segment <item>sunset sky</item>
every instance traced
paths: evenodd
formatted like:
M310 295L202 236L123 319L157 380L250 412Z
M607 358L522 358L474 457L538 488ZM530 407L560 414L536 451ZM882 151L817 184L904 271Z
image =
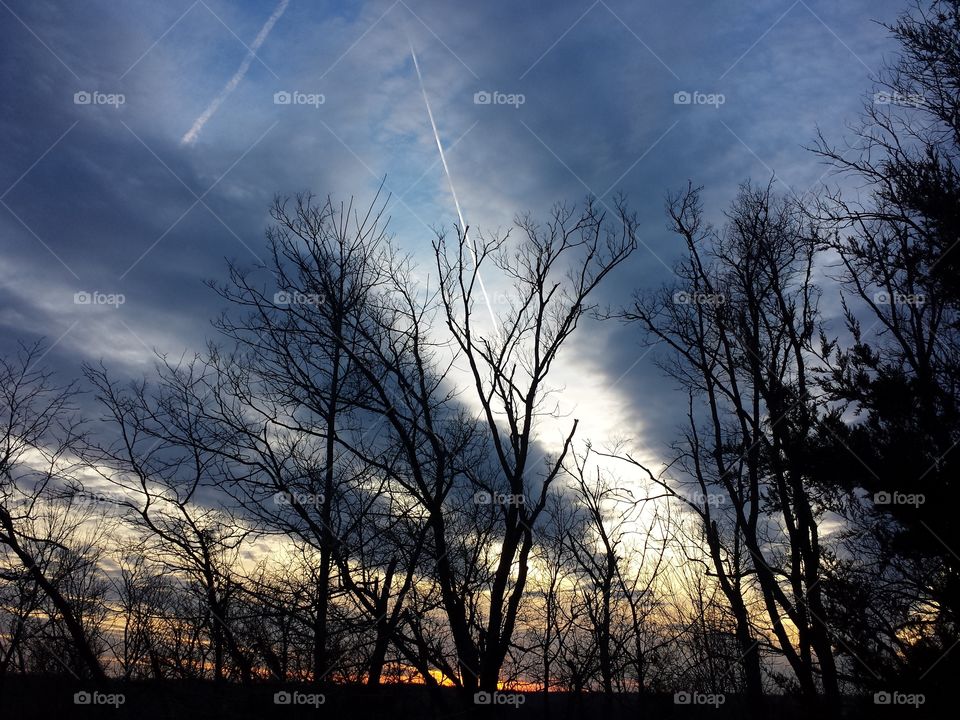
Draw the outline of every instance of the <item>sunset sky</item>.
M72 379L82 363L102 360L116 373L134 376L150 370L153 349L175 356L201 350L221 303L202 282L225 277L225 257L253 265L263 255L267 210L273 196L306 190L369 202L384 177L395 242L418 258L429 275L432 228L452 228L457 218L410 53L413 45L464 218L473 229L508 228L519 211L546 219L551 205L595 195L606 204L621 190L640 217L642 245L601 290L600 304L625 304L634 288L654 288L667 281L680 247L665 227L664 192L702 183L708 216L719 222L740 181L779 178L778 189L800 195L832 177L807 150L818 128L838 143L870 94L871 77L894 48L882 26L903 9L901 0L828 0L611 2L337 2L192 0L68 3L0 0L0 109L0 353L13 351L16 342L46 337L51 348L44 361ZM671 437L684 406L631 329L588 322L568 348L555 380L566 384L565 407L584 421L581 437L635 436L654 449ZM120 306L76 303L75 294L123 295ZM492 300L505 291L490 277Z

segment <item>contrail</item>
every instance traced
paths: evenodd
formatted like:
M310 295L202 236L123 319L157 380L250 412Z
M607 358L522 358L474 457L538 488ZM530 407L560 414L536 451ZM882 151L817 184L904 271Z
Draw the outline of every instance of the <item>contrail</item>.
M204 112L197 118L190 129L181 140L181 145L191 144L196 140L207 121L213 116L223 101L228 97L244 78L255 56L256 52L266 39L275 24L283 14L289 4L289 0L282 0L260 30L249 49L238 70L230 79L220 92L211 102Z
M464 233L464 241L467 241L467 229L456 192L453 183L437 128L425 89L422 76L412 43L408 38L411 54L432 129L435 138L443 168L446 174L455 205L461 227ZM482 277L478 272L477 276L479 285L490 315L495 331L499 333L499 326L488 296ZM475 247L472 241L467 244L476 268L478 262Z

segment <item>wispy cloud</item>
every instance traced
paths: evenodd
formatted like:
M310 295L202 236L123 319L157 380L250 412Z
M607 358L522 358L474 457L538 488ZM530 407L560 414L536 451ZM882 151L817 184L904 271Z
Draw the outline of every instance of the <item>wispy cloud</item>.
M216 112L221 104L235 89L246 75L258 49L262 46L275 24L283 14L289 4L289 0L282 0L260 30L237 71L199 117L195 121L192 126L181 140L181 145L188 145L194 143L205 125Z

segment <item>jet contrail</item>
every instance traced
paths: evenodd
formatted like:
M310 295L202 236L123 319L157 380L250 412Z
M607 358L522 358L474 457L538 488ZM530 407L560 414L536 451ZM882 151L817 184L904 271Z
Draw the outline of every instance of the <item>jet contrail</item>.
M455 205L461 227L464 233L464 241L467 241L467 229L456 192L453 183L437 128L427 96L418 62L412 43L408 38L411 54L432 129L435 138L443 168L446 174ZM499 333L499 326L493 310L482 278L478 272L477 276L480 289L486 303L495 331ZM467 244L475 265L477 265L476 250L472 241Z
M260 30L249 49L238 70L230 79L220 92L211 102L204 112L197 118L190 129L181 140L181 145L191 144L196 140L207 121L212 117L222 103L239 84L246 74L255 56L256 52L267 38L274 25L284 12L289 4L289 0L282 0Z

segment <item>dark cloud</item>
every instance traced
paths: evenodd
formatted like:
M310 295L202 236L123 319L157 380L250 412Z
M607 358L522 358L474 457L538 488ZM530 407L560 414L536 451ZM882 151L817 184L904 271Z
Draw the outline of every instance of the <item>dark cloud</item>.
M704 185L708 215L718 220L740 181L750 176L765 181L775 170L784 192L804 193L825 170L804 150L818 125L838 139L856 113L889 42L873 19L890 20L902 9L900 1L791 2L521 3L378 2L357 4L291 2L241 81L202 130L193 146L179 140L240 65L274 3L31 2L7 0L1 9L0 182L0 295L4 353L17 340L45 336L55 345L46 360L73 376L80 362L102 359L132 374L148 368L151 348L174 354L201 347L220 304L201 280L223 276L224 257L252 264L262 252L267 207L274 194L306 190L369 198L383 177L392 193L392 227L401 245L426 262L432 225L449 227L456 219L409 55L408 40L414 44L468 224L490 229L509 226L515 214L527 209L544 216L552 203L626 192L641 219L643 245L597 298L604 304L624 304L636 287L655 287L668 280L680 246L665 229L663 193L692 181ZM597 402L617 403L618 416L595 430L640 434L651 448L671 437L681 406L672 388L630 330L615 326L585 325L568 367L580 369ZM120 307L74 304L74 292L123 294ZM304 103L275 104L277 92L302 93ZM88 104L75 104L79 92L103 93Z

